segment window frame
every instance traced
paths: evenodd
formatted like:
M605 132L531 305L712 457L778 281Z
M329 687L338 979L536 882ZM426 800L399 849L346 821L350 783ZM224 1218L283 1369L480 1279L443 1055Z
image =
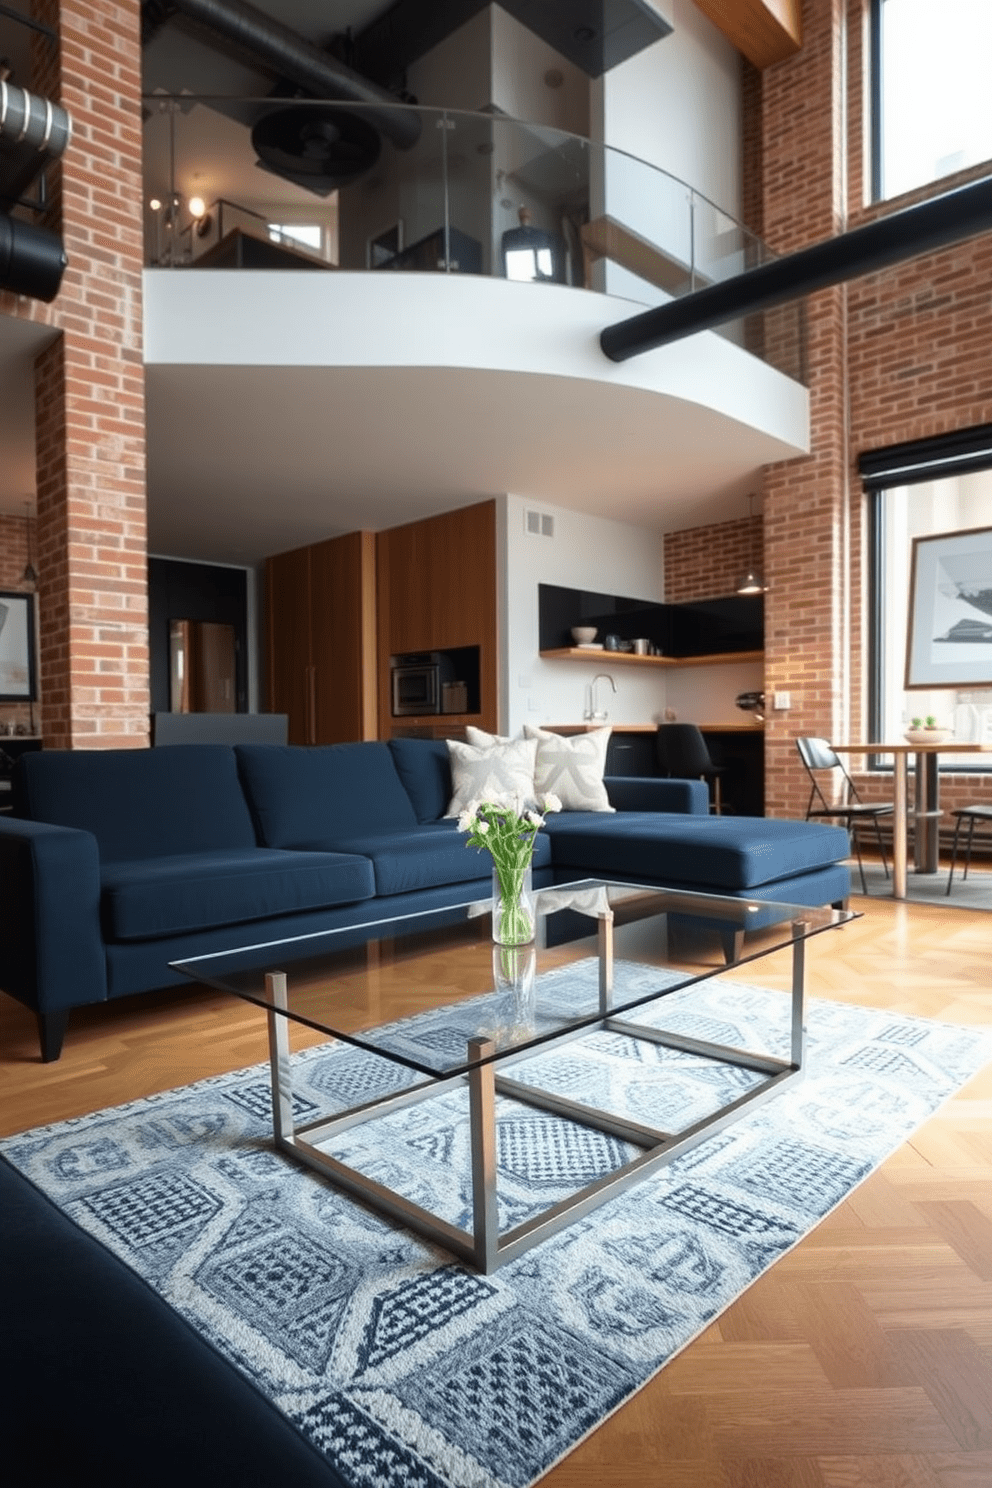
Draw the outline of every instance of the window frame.
M882 89L883 66L882 11L883 0L871 0L869 28L870 138L870 157L871 201L877 203L885 200L883 173L884 151L884 127Z
M882 707L881 663L885 652L886 609L883 590L886 544L884 513L886 492L894 487L931 482L945 476L992 469L992 424L984 424L942 435L861 452L858 464L868 505L866 529L867 611L866 644L867 683L866 698L869 736L881 737ZM937 765L940 770L963 774L988 774L990 766L958 762ZM868 770L889 773L893 766L883 764L881 753L868 756Z
M868 62L868 170L871 205L897 200L901 197L932 187L947 189L957 176L976 169L992 159L992 155L957 166L948 172L903 188L890 195L886 193L885 172L884 68L884 38L883 9L886 3L896 3L896 0L870 0L869 17Z

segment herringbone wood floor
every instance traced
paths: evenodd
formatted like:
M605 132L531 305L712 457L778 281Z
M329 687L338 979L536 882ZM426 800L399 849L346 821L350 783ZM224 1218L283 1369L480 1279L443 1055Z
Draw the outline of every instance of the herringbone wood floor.
M992 1072L988 1067L806 1239L543 1481L549 1488L885 1488L992 1488ZM33 1018L10 999L0 996L1 1132L10 1133L262 1060L266 1054L263 1014L222 995L195 989L75 1012L61 1061L48 1067L38 1063ZM857 898L862 920L813 941L808 949L810 994L963 1023L992 1023L992 915ZM789 964L783 953L748 969L755 981L787 987Z

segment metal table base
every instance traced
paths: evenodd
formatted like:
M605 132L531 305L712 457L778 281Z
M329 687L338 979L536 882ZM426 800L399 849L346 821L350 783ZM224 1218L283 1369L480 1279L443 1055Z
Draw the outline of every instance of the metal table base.
M286 975L275 971L265 977L272 1004L268 1012L274 1138L278 1147L388 1217L403 1224L487 1275L732 1123L801 1073L804 1058L805 946L802 921L793 924L790 1057L785 1060L675 1034L613 1016L609 1011L612 991L612 923L605 919L600 926L600 1019L524 1050L501 1053L490 1039L469 1040L467 1073L428 1079L398 1094L378 1098L331 1117L297 1125L294 1120L288 1026ZM533 1057L601 1029L747 1069L764 1077L754 1088L677 1133L655 1129L614 1114L564 1098L500 1073L515 1062ZM325 1152L319 1145L347 1129L468 1084L473 1214L471 1231L455 1226ZM642 1149L635 1157L534 1217L500 1234L497 1215L496 1099L497 1093L615 1137Z

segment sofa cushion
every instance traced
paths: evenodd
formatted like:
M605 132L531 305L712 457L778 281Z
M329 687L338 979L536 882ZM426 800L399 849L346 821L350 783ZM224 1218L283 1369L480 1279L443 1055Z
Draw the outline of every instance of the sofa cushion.
M492 858L487 852L469 847L465 835L458 832L454 820L419 825L414 831L338 841L335 845L339 852L363 852L372 860L377 895L382 896L424 890L445 885L483 880L487 881L487 893L492 870ZM534 867L550 866L552 845L542 832L537 834L534 850Z
M97 839L102 860L113 861L257 846L254 829L238 778L234 751L226 745L192 745L171 749L44 751L23 756L19 766L19 810L30 819L90 831Z
M288 746L236 746L237 763L262 845L291 849L320 840L401 831L417 825L413 805L401 781L386 743L370 742L314 747Z
M107 863L101 869L104 929L109 940L153 939L223 925L241 924L272 916L360 901L375 894L372 866L366 857L341 853L293 852L254 848L247 850L213 852Z
M557 796L564 811L578 810L612 813L615 809L610 803L604 781L606 754L613 728L607 727L572 736L567 736L525 724L524 736L538 740L534 775L535 795L540 803L548 793Z
M534 769L537 745L536 740L520 739L493 743L487 746L475 746L449 738L447 745L451 764L452 796L445 813L447 817L458 817L472 804L484 801L497 802L508 799L529 803L534 802Z
M628 813L612 818L590 813L565 813L548 818L544 829L551 839L554 866L586 869L588 873L706 887L713 892L739 892L843 861L849 854L849 837L843 829L816 823L766 818L705 816L653 813Z
M388 746L400 778L411 800L418 822L435 821L444 817L452 794L450 760L446 740L399 738L388 741Z
M566 735L525 723L522 736L537 742L534 771L533 796L539 808L548 795L557 796L563 811L581 810L611 812L616 809L610 800L604 781L607 751L612 731L612 725L573 735ZM467 743L484 748L514 743L509 737L490 734L469 724L465 729Z

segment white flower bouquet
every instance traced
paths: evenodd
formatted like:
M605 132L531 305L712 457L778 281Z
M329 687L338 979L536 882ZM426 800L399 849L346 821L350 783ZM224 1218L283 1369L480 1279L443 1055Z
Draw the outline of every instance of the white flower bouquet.
M561 800L550 792L543 800L543 811L536 811L518 798L501 798L471 802L458 819L458 830L467 834L467 846L488 851L493 861L494 882L493 935L500 943L509 945L525 943L533 938L534 926L532 906L525 902L525 885L531 867L534 842L547 814L561 810Z

